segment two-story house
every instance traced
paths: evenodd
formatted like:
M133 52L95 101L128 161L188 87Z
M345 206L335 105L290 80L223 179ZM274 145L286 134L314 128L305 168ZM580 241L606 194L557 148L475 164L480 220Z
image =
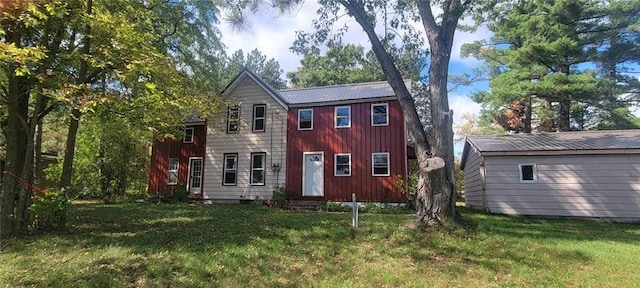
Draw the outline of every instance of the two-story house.
M156 193L179 183L184 183L193 197L205 202L238 202L244 200L271 198L274 185L284 185L295 199L326 201L349 201L353 192L360 201L385 202L405 202L406 198L397 186L398 181L407 179L407 136L401 108L388 82L376 82L276 91L248 69L243 69L232 81L222 94L229 102L225 116L201 123L186 123L185 138L154 143L149 192ZM187 142L189 135L193 135L192 142Z

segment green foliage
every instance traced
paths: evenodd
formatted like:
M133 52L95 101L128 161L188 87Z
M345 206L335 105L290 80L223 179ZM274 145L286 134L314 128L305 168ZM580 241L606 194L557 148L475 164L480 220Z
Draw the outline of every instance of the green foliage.
M152 203L186 203L190 202L189 193L184 183L178 183L175 188L167 188L162 190L157 193L150 196L148 201Z
M272 197L267 204L272 205L270 206L281 208L286 206L288 202L288 201L292 199L292 194L287 190L285 186L281 185L277 185L273 187Z
M224 83L229 83L233 77L237 75L244 66L258 75L267 83L276 89L282 89L286 88L286 82L281 77L283 71L280 67L279 63L273 58L267 60L266 56L261 53L258 49L254 49L245 56L242 50L238 50L224 60L226 61L224 72L225 74Z
M62 191L53 190L55 191L49 191L45 194L39 194L33 197L34 199L33 204L29 207L29 211L32 218L33 219L31 227L36 230L45 232L64 229L67 217L67 210L69 205L69 201L66 194Z

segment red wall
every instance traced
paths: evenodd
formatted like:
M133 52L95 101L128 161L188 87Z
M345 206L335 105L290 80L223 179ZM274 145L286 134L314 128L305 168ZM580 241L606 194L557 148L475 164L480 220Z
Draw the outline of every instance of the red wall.
M193 143L183 143L183 139L165 139L162 141L155 140L152 148L151 163L148 190L148 194L155 194L163 191L175 189L176 185L167 185L168 179L168 162L169 158L178 158L179 163L178 174L178 183L186 184L188 171L189 157L202 157L204 162L206 147L206 124L200 124L187 127L194 127L194 134Z
M287 176L286 185L288 190L292 192L296 199L309 200L338 201L351 201L351 194L355 192L358 201L387 202L405 202L406 198L396 185L397 181L406 179L406 158L405 127L401 109L398 101L387 101L389 108L389 126L371 126L371 102L367 103L350 104L351 108L351 128L334 128L334 106L313 107L313 130L297 130L297 116L298 110L307 108L290 108L288 113L287 152ZM302 197L302 174L303 152L313 152L324 151L324 197ZM373 152L389 152L390 170L390 176L372 176L372 156ZM334 157L335 153L351 153L352 169L351 176L334 177Z

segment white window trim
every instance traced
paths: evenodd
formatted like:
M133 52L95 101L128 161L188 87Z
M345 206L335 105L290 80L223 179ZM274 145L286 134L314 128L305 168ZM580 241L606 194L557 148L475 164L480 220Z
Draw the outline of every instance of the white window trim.
M351 112L351 106L338 106L334 108L334 128L350 128L351 126L352 115ZM338 117L337 113L338 109L342 109L343 108L347 108L349 112L349 113L348 117L349 121L347 126L338 126ZM342 117L346 117L344 116L339 116Z
M167 185L177 185L179 181L179 158L169 158L168 167L167 181ZM176 174L176 182L171 182L170 179L171 178L170 176L172 172L175 172ZM176 169L174 170L171 169L171 164L172 160L175 160L176 162Z
M224 157L223 167L222 184L224 186L235 186L237 185L238 175L238 154L235 153L225 154ZM227 171L235 171L236 175L234 183L226 183L226 177ZM236 168L234 169L227 169L226 165L228 157L233 157L235 158Z
M298 130L313 130L314 124L313 117L314 112L312 108L308 109L299 109L298 112ZM300 125L300 115L302 111L310 111L311 113L311 127L309 128L301 128Z
M203 186L203 169L202 169L204 164L203 159L202 157L190 157L189 159L187 179L187 186L186 186L189 191L190 195L191 193L191 186L192 174L191 176L192 170L192 160L201 160L200 181L200 186L198 191L197 192L193 192L193 194L200 194Z
M255 132L265 132L266 128L266 121L267 109L267 105L265 104L257 104L253 106L253 116L252 131ZM264 107L264 116L262 117L257 117L256 114L256 109L259 107ZM256 120L263 120L263 129L259 130L255 129L256 125Z
M342 177L351 176L352 166L352 164L351 153L338 153L334 155L334 176L338 177ZM338 156L348 156L349 158L348 167L349 165L349 173L347 174L337 174L338 169L337 168L338 162L337 160Z
M388 103L373 103L375 104L371 104L371 125L374 126L388 126L389 124L389 108ZM374 107L376 107L377 106L385 106L386 110L385 108L386 113L385 114L386 118L386 122L383 124L374 124Z
M534 163L521 163L523 164L519 164L519 177L520 183L537 183L537 165ZM524 180L523 177L523 166L532 166L533 168L533 180Z
M371 168L372 173L372 176L390 176L390 157L388 152L375 152L377 153L372 153L372 158L371 156L372 164ZM375 171L375 156L377 155L386 155L387 159L387 173L385 174L376 174Z
M229 106L227 111L226 128L226 133L229 134L234 134L239 133L240 129L240 106L238 105L232 105L230 106ZM230 128L231 126L231 110L235 108L238 112L238 117L239 118L235 119L237 127L237 130L233 131L232 132Z
M266 181L266 153L264 152L257 152L255 153L251 153L250 170L250 184L253 186L264 186ZM253 177L254 171L263 171L263 182L259 183L254 183L253 181ZM256 155L261 155L262 157L262 168L254 168L253 163L254 165L254 156L258 156Z
M193 127L186 127L184 130L183 144L184 143L193 143L194 137L194 132L195 132ZM191 136L189 140L187 140L187 135L190 135L186 132L188 131L191 131Z

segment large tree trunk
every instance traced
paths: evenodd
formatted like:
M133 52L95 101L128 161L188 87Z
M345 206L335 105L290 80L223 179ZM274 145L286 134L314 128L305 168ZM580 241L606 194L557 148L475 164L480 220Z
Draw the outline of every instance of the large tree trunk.
M399 71L383 46L367 16L362 2L356 1L338 0L345 7L361 26L372 44L372 49L381 65L387 79L397 97L403 112L405 123L415 143L414 145L419 163L421 184L425 184L418 187L416 203L417 210L417 221L428 226L438 225L456 218L457 214L455 208L455 195L453 187L453 136L447 97L446 85L447 79L448 53L443 53L438 60L440 64L444 63L444 70L439 67L433 70L435 77L430 79L430 88L435 89L437 94L431 94L432 120L434 127L437 149L433 150L428 140L411 95L403 80ZM434 109L434 104L439 107ZM441 169L446 165L447 169Z
M558 125L558 130L559 132L563 132L570 131L570 118L571 104L571 100L569 99L562 99L559 104Z
M532 97L530 96L525 101L524 106L524 114L523 133L528 133L529 135L532 131Z

